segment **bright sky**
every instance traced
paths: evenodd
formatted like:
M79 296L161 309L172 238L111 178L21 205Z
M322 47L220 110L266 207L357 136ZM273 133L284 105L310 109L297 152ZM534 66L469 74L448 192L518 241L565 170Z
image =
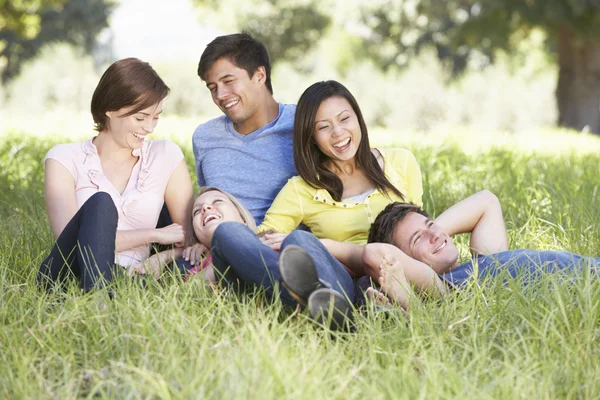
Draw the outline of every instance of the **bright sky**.
M114 54L116 59L133 56L152 63L167 59L174 60L198 60L207 43L221 32L209 26L203 26L197 9L193 7L190 0L121 0L119 6L113 11L110 22L113 34Z

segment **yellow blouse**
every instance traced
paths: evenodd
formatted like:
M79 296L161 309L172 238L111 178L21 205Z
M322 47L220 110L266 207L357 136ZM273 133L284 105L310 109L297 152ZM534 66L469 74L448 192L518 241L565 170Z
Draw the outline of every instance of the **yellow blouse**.
M307 184L299 175L288 180L287 184L283 187L268 210L263 223L258 228L259 232L270 229L282 233L289 233L301 223L307 225L318 238L326 238L338 241L354 243L364 245L367 241L369 228L378 214L391 202L403 200L392 194L388 197L378 190L368 195L363 202L334 201L329 193L323 189L316 189ZM422 206L422 198L423 192L421 172L418 164L413 154L405 149L397 149L379 150L384 160L384 172L389 181L404 195L406 201Z

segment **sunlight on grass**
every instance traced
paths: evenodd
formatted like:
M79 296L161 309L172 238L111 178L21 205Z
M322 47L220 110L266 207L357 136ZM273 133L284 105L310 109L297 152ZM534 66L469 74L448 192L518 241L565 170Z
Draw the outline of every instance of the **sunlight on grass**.
M158 282L149 278L144 288L138 281L118 280L113 284L115 298L110 300L104 291L82 295L73 281L64 290L45 294L36 287L34 275L53 243L43 200L43 156L56 142L86 139L92 132L89 117L65 119L56 115L56 119L39 119L19 130L2 128L0 149L0 297L0 398L258 398L262 399L397 398L445 399L450 398L595 398L600 391L600 285L597 278L548 276L536 285L522 286L516 280L502 287L498 282L476 283L444 300L420 302L407 314L398 309L383 311L372 306L357 318L357 332L332 334L314 325L305 315L268 299L260 292L243 296L213 291L196 280L186 283L168 273ZM404 146L413 150L423 170L425 208L434 215L473 192L486 188L497 194L503 206L511 247L565 250L600 257L600 137L553 130L519 134L483 134L460 131L434 134L412 134L374 129L371 141L378 146ZM155 137L170 137L182 146L190 171L194 171L190 140L197 121L166 116L159 125ZM466 237L457 239L463 259L468 257Z

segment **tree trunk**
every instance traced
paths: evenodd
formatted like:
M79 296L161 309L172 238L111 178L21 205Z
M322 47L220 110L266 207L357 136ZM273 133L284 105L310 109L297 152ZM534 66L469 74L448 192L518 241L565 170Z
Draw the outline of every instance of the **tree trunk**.
M580 37L570 28L564 27L559 31L557 40L558 48L559 74L556 95L559 114L558 125L578 130L587 129L596 134L600 134L600 37Z

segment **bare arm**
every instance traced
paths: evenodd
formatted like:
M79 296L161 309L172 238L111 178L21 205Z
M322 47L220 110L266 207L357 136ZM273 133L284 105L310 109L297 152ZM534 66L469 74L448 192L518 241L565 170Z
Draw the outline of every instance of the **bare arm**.
M127 273L129 276L146 274L151 274L157 278L159 277L164 266L165 265L182 256L183 252L183 248L174 248L153 255L140 263L131 265L127 269Z
M321 241L334 257L348 268L347 269L356 276L368 275L376 281L380 278L380 269L379 267L384 259L395 259L402 263L407 280L419 290L432 296L436 296L447 293L447 289L435 271L425 264L415 260L408 256L398 248L390 244L378 243L371 243L364 246L356 244L343 242L339 242L327 239L321 239Z
M186 163L182 160L170 177L165 193L165 202L173 222L183 227L185 234L185 242L176 242L177 247L190 246L195 242L193 233L191 212L193 204L193 192L191 178Z
M471 233L470 243L470 247L473 254L482 254L486 255L502 251L508 250L508 239L499 199L489 190L484 190L474 194L454 205L442 213L435 221L447 234L451 236L462 233Z
M47 159L45 163L45 197L47 210L50 223L55 239L57 239L65 227L78 210L75 194L75 185L74 180L70 172L62 165L58 161L51 159Z
M379 267L384 261L388 262L392 260L399 261L403 268L406 279L412 285L419 291L427 294L432 297L438 297L448 293L448 289L433 269L427 265L410 257L394 245L383 243L368 243L364 248L362 259L367 274L377 282L380 277L380 271Z
M48 159L45 163L45 196L50 224L56 240L78 209L75 193L75 185L73 177L65 167L54 159ZM116 251L118 252L147 244L153 242L158 242L162 244L169 244L183 240L183 229L179 226L174 224L170 226L162 229L121 230L117 231L116 243Z

